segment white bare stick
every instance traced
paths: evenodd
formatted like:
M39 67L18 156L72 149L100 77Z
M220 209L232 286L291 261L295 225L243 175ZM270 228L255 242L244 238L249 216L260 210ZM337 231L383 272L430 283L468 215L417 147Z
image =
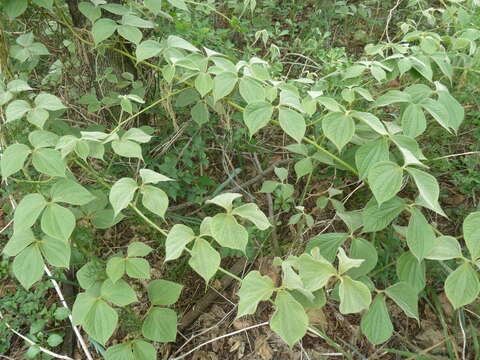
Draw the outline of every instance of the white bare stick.
M389 26L393 13L403 0L397 0L397 1L394 7L390 9L389 14L387 19L386 24L384 31L384 35L386 35L386 37L389 43L390 43L389 30ZM383 38L383 35L382 36Z
M434 161L449 158L461 156L470 155L480 154L480 151L470 151L472 152L467 152L455 154L448 155L440 157L438 157L431 160Z
M182 359L186 357L200 348L211 343L221 339L224 338L232 336L245 331L263 326L268 325L268 322L264 322L259 324L254 325L226 334L223 335L210 340L199 345L194 348L186 353L178 357L172 358L170 359L173 360L178 360Z
M74 359L68 356L55 353L47 349L40 346L25 336L18 332L9 325L5 320L2 313L0 311L0 318L3 320L6 327L15 334L21 338L32 346L38 346L39 350L49 355L59 359L71 360L75 360Z

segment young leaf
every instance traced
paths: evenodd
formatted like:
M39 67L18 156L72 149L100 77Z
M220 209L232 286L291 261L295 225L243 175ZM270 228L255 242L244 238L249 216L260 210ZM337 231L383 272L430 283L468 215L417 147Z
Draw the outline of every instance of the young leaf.
M138 187L137 183L133 179L129 178L120 178L112 187L109 194L109 199L114 211L115 216L122 210L127 207L132 200L136 191Z
M369 308L371 301L371 295L370 291L366 285L359 281L353 280L348 276L342 276L339 288L340 306L340 313L345 314L356 313Z
M343 113L336 112L332 112L323 118L322 123L322 128L325 136L335 144L339 151L352 139L355 131L355 124L353 118Z
M353 278L358 278L369 273L370 271L374 269L376 265L378 260L378 256L377 251L374 245L370 242L362 238L353 238L350 247L349 256L354 259L360 259L364 260L359 267L353 268L349 270L347 274Z
M52 266L59 267L68 268L70 264L71 250L70 244L60 239L54 238L46 235L38 245L43 255L46 259Z
M57 204L52 203L47 205L41 219L41 228L44 233L54 238L65 241L68 241L75 227L76 222L75 217L72 212L68 209Z
M463 228L464 238L472 259L475 260L480 257L480 212L476 212L468 215L465 219L463 223Z
M84 205L95 199L93 195L81 185L74 181L69 179L61 179L52 186L50 191L51 197L53 202L62 202L74 205Z
M142 242L134 242L129 244L127 251L127 255L130 257L140 257L147 256L153 249L149 246L146 244Z
M153 307L147 314L142 326L142 335L149 340L160 342L174 342L176 338L177 326L177 314L173 310L165 308Z
M37 193L27 195L21 200L16 209L14 215L14 234L24 229L30 228L36 221L45 207L47 203L45 199L42 195Z
M210 227L212 234L214 238L221 246L240 250L244 252L248 241L248 233L243 226L239 224L233 215L223 214L222 213L214 216L212 219Z
M7 147L2 155L0 162L0 166L2 178L5 179L11 175L22 169L27 158L31 151L29 147L23 144L13 144Z
M119 156L125 157L143 159L142 154L142 149L140 145L133 141L122 139L120 140L116 140L112 141L112 148L116 154L121 155Z
M306 251L310 252L313 248L318 247L322 256L330 262L333 262L337 253L338 249L348 237L348 233L325 233L327 234L322 234L312 237L307 244Z
M196 237L192 229L182 224L175 224L169 232L167 236L165 245L166 249L166 254L165 261L175 260L179 257L185 248L186 245Z
M285 107L280 107L279 112L279 119L280 127L290 136L300 144L305 134L306 129L306 125L305 120L303 116L297 112L289 108Z
M432 260L447 260L462 257L461 247L457 240L453 237L449 236L441 236L435 239L434 245L430 252L424 257Z
M148 59L152 57L154 57L160 54L163 48L159 42L154 40L146 40L137 45L137 46L135 55L137 59L137 63Z
M15 258L12 265L12 271L15 276L19 281L23 287L27 290L36 282L41 279L44 272L44 264L42 256L39 247L35 244L31 244L19 253Z
M126 266L126 262L125 258L121 257L113 257L108 260L106 267L106 272L109 279L114 283L118 280L125 274Z
M417 294L424 289L426 283L425 266L425 261L419 262L412 253L406 252L399 257L397 261L396 268L397 274L400 280L407 283L415 290Z
M270 222L263 212L259 209L257 205L253 203L250 203L239 206L232 211L232 215L236 215L241 217L254 223L257 228L261 230L265 230L271 226Z
M213 81L211 77L208 73L202 72L200 72L197 76L194 84L196 89L199 93L202 98L207 94L213 89Z
M206 201L207 205L211 203L222 207L229 212L232 210L232 204L234 200L241 197L243 195L236 193L225 193L218 195L212 199Z
M385 138L381 138L376 140L367 142L359 147L355 154L355 162L360 175L361 180L366 178L371 167L373 167L376 163L389 160L389 149L387 140Z
M381 295L377 295L369 309L362 317L361 322L361 328L362 332L370 342L376 345L387 341L393 333L393 328L384 297Z
M142 38L142 33L137 27L129 25L122 25L118 26L116 30L117 30L118 34L127 40L137 45L141 42Z
M243 116L243 120L249 131L251 137L262 128L268 124L271 119L273 112L273 106L269 102L261 101L249 103L244 111Z
M357 259L349 258L346 254L343 248L340 247L337 255L338 261L338 272L340 275L343 274L351 269L356 268L357 268L365 261L362 259Z
M183 285L173 282L165 280L155 280L150 282L148 286L148 295L150 302L154 305L173 305L178 299L180 295L183 288Z
M142 200L142 204L149 210L159 216L163 218L167 209L168 209L169 201L167 194L162 190L156 187L148 185L144 185L146 186L141 187Z
M465 305L467 305L476 300L480 292L480 284L477 273L468 263L465 263L460 266L448 276L445 282L445 293L455 309L457 309Z
M352 113L351 113L353 117L361 121L371 128L373 130L379 134L382 135L387 135L388 133L385 128L385 127L379 119L374 115L372 113L366 112L353 111Z
M189 260L189 264L192 268L195 271L208 283L209 281L217 271L220 264L220 256L218 252L205 240L201 238L197 238L191 251L191 257Z
M2 252L8 256L15 256L28 246L35 241L35 236L30 228L26 228L19 231L14 232L10 239L4 247Z
M89 2L81 2L77 5L81 13L92 22L96 20L101 17L101 8L97 6L95 6L91 3Z
M36 96L36 97L34 101L35 105L39 108L51 111L56 111L61 110L66 108L66 107L57 96L51 94L45 93L41 93Z
M16 100L9 103L9 104L5 110L6 122L16 121L14 120L21 119L29 110L30 112L31 107L29 103L23 100Z
M408 173L412 176L419 190L420 195L420 199L419 204L425 204L427 208L431 209L441 215L446 217L438 201L439 195L439 186L437 180L431 175L425 172L411 167L407 167L406 169Z
M418 297L415 289L411 285L406 282L399 282L385 289L385 293L404 311L406 315L419 321L418 306Z
M92 33L94 41L97 44L109 38L114 33L117 28L117 24L114 20L107 18L101 18L94 23L92 27Z
M411 215L407 230L406 238L409 249L418 260L420 262L428 255L435 245L435 235L432 228L419 209L413 208L411 211Z
M271 278L265 275L263 276L257 271L250 271L242 281L241 286L237 294L240 299L238 306L237 318L249 314L254 314L260 301L265 301L270 299L275 287Z
M139 172L143 184L149 184L151 183L156 184L159 182L170 181L174 181L174 180L168 177L149 169L141 169Z
M203 101L199 101L191 110L191 115L193 119L197 124L201 126L209 121L209 116L210 116L207 105Z
M106 300L118 306L123 307L138 301L135 291L131 288L129 284L123 280L119 280L115 282L110 281L112 280L106 279L102 285L101 290L101 296Z
M395 163L388 161L381 161L371 167L368 174L368 181L371 189L379 205L393 198L401 189L403 178L403 169Z
M327 284L331 277L337 274L337 272L333 266L329 262L324 259L319 259L315 258L308 254L302 254L298 260L298 266L299 274L301 278L306 289L312 293L318 290L323 288Z
M255 102L261 102L265 101L266 96L264 87L256 80L250 77L242 77L239 82L239 90L240 94L247 103L248 104Z
M270 328L276 333L287 343L290 348L301 339L306 334L308 326L308 317L302 305L291 295L285 291L279 291L275 300L275 311L270 321Z
M125 259L125 269L128 276L132 278L141 279L150 279L150 266L147 260L140 258L133 258L129 258Z
M37 171L53 177L65 177L66 167L64 160L63 160L60 152L52 149L44 148L34 150L32 157L32 163Z
M31 110L30 110L27 115L27 121L41 129L43 129L45 122L48 120L49 116L49 112L46 110L42 108L35 108Z
M235 87L237 80L237 74L230 72L222 72L215 77L213 81L213 92L214 102L218 101L231 93Z

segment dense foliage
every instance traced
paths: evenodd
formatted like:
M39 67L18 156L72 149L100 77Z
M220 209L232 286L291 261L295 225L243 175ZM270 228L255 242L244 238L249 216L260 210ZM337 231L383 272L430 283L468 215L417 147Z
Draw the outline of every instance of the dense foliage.
M392 31L390 10L384 34L365 46L363 53L348 55L337 48L326 51L321 43L288 44L323 64L299 71L291 68L287 73L278 59L285 48L272 42L276 29L249 31L241 20L256 13L256 1L229 2L229 11L239 15L231 19L215 8L214 3L177 0L120 1L5 0L3 6L0 101L2 124L1 174L3 183L4 211L9 224L3 254L11 258L11 272L25 289L40 289L52 279L75 284L78 290L72 307L72 325L81 326L106 359L157 359L157 348L151 344L177 342L178 300L191 284L172 273L193 270L206 286L221 272L238 280L238 317L255 314L260 302L270 302L269 327L292 348L309 332L324 334L308 320L307 310L334 304L341 314L359 314L361 332L374 346L388 341L394 332L388 303L396 304L407 317L420 321L419 296L426 291L443 291L455 310L476 302L480 291L480 212L473 210L462 218L445 212L439 200L441 190L431 162L430 143L455 137L465 122L465 110L453 91L479 72L480 14L476 0L439 2L438 8L421 9L418 21L406 21ZM255 154L257 171L274 164L275 179L265 180L253 197L240 186L228 191L241 171L247 171L243 154ZM279 281L254 269L239 277L228 270L228 258L239 257L251 261L261 252L272 258L282 277ZM250 46L222 46L211 39L205 15L218 17L229 26L228 34L239 34ZM132 239L106 245L102 233L129 223ZM359 13L369 8L338 2L333 9L340 19L346 16L342 11ZM186 215L170 205L173 198L203 211ZM131 334L127 342L111 344L112 334L126 326ZM321 212L334 211L332 221L320 231L317 218ZM34 341L55 348L62 340L33 337ZM137 314L134 307L140 298L150 303L145 312ZM391 262L397 271L381 278L377 277ZM280 153L287 160L284 168L270 155ZM138 323L132 330L125 314L133 313ZM224 154L236 148L236 166ZM210 166L220 156L225 172ZM160 259L167 263L161 272L152 272ZM169 148L181 136L187 137L178 149ZM412 1L406 11L414 12L420 4ZM31 357L38 354L38 343L29 350Z

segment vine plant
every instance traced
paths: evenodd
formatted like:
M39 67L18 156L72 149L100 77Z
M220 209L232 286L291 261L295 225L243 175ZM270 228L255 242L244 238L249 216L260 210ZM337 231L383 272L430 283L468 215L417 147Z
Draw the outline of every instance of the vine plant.
M11 73L4 71L0 100L5 135L17 125L29 129L28 143L13 142L3 150L1 161L2 180L29 184L13 215L13 233L2 252L13 258L12 269L17 279L27 289L43 278L45 264L59 270L71 267L71 252L81 246L70 239L79 219L88 220L95 228L106 229L123 220L124 214L134 212L166 241L154 249L140 241L129 244L127 249L105 259L93 257L75 274L83 291L77 295L72 312L74 325L79 325L96 341L104 346L120 324L118 310L138 301L131 279L145 279L150 305L138 335L129 342L108 347L106 359L156 359L156 352L151 342L176 342L177 315L173 308L184 286L163 278L150 281L150 263L144 258L152 251L161 252L168 263L187 256L189 266L208 283L219 271L231 275L240 283L237 318L256 312L259 302L270 301L274 309L269 326L292 348L310 328L306 308L321 308L327 302L338 302L341 314L361 313L361 331L374 345L387 341L394 332L385 299L391 299L410 317L419 321L418 294L426 285L426 262L456 259L458 266L451 271L445 283L445 292L455 310L474 301L480 292L480 212L470 214L464 220L462 237L444 236L428 219L432 213L447 217L439 203L439 184L431 174L418 141L429 126L441 126L447 135L456 134L464 119L464 108L448 91L462 72L478 64L480 30L462 24L454 14L475 7L475 1L452 4L442 10L443 33L416 29L413 23L403 24L397 41L366 46L364 57L354 64L339 64L334 74L318 74L298 79L273 78L267 62L256 57L236 62L211 49L201 49L177 35L145 38L146 30L154 28L154 18L164 13L158 2L147 0L142 3L108 4L102 1L81 2L78 9L90 21L91 33L80 32L71 25L61 1L33 1L28 5L48 14L74 38L98 50L109 49L153 70L170 91L167 96L146 105L142 95L133 91L120 96L114 105L120 107L118 123L111 131L87 131L82 128L68 134L58 132L51 122L69 109L54 93L33 89L27 76L50 51L29 32L18 36L8 52L13 64ZM249 241L248 225L264 231L272 225L256 203L239 203L240 193L223 193L206 202L219 213L202 219L199 230L165 220L170 196L156 184L175 180L139 165L139 171L113 182L98 175L92 166L92 158L97 166L114 155L142 162L142 146L153 138L147 129L131 126L132 120L178 93L188 96L193 121L202 126L214 114L225 115L226 108L240 113L251 138L269 127L280 127L292 142L286 149L302 158L294 165L298 176L312 176L317 165L335 168L368 185L372 196L362 209L347 210L339 201L331 200L349 232L324 233L311 237L302 255L276 258L274 265L282 267L281 285L254 269L241 279L221 267L220 247L244 252ZM377 288L368 276L377 264L377 250L371 241L372 235L392 226L405 237L405 251L396 261L398 281L385 288ZM27 0L6 1L3 9L13 22L27 9ZM280 187L291 197L293 192L283 182L287 176L282 174L282 182L265 182L261 192L271 193ZM97 186L81 185L77 179L79 170L97 180ZM119 37L136 49L134 54L116 47ZM179 11L188 11L187 2L168 0ZM403 86L392 90L388 84L395 79ZM397 225L408 218L408 226ZM412 185L412 191L401 190Z

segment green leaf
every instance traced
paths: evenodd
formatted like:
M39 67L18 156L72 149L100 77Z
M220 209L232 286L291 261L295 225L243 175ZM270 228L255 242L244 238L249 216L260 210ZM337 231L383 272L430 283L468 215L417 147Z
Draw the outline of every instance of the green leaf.
M220 256L218 252L205 240L201 238L197 238L191 251L191 257L189 260L189 264L195 272L196 271L207 283L214 276L218 269L220 264Z
M243 113L243 119L245 124L249 130L250 136L251 137L262 128L268 124L271 119L273 112L273 106L268 102L263 101L259 101L248 104Z
M265 90L261 83L254 79L250 77L242 77L239 82L239 92L242 97L248 104L256 102L261 102L265 101L266 93L265 95Z
M210 227L211 229L212 235L214 238L221 246L240 250L244 252L246 248L248 241L248 234L246 230L243 226L239 224L233 215L223 214L217 214L212 218Z
M218 101L231 93L235 87L237 80L237 74L230 72L222 72L215 77L213 81L213 92L214 102Z
M47 148L35 149L32 156L32 163L36 170L47 175L54 177L65 177L66 167L64 160L63 160L60 152L52 149Z
M88 289L100 281L103 281L103 265L96 261L89 261L78 270L76 274L77 279L81 288Z
M94 41L97 44L107 39L112 36L116 29L118 25L114 20L107 18L101 18L94 23L92 27L92 33Z
M35 130L29 133L29 142L31 143L33 147L37 148L48 147L54 147L57 143L59 139L59 136L54 133L48 131L40 130Z
M322 256L330 262L333 262L336 256L338 249L345 241L348 237L348 233L328 233L317 235L311 238L308 243L306 249L307 252L310 252L313 248L318 247Z
M142 335L147 339L159 342L173 342L176 340L177 324L177 314L173 310L165 308L153 307L147 314L142 326Z
M123 219L125 217L121 214L117 214L117 216L115 216L114 211L111 209L104 209L106 210L101 210L96 212L92 215L91 222L94 227L98 229L107 229L113 226Z
M72 311L73 324L77 326L77 325L81 325L84 321L89 311L94 305L97 299L94 295L85 292L77 295L73 306Z
M18 254L15 258L12 265L12 269L13 273L18 280L27 291L33 284L41 279L44 272L44 264L41 253L38 246L36 244L32 244L27 247Z
M419 321L418 306L418 298L416 290L407 282L399 282L385 289L385 293L403 310L406 315Z
M92 306L88 310L81 324L84 330L95 340L104 345L112 335L117 326L118 320L118 316L117 312L104 301L99 299L95 299ZM75 303L74 305L74 312L75 310Z
M165 261L175 260L180 256L185 248L185 246L195 238L195 235L192 229L182 224L175 224L169 232L167 236L165 245L166 251Z
M436 179L431 175L425 172L411 167L407 167L406 169L408 173L412 176L419 190L419 200L417 201L420 205L424 205L428 208L436 212L441 215L446 217L438 201L440 191L438 183Z
M361 322L361 328L362 332L370 342L376 345L380 344L388 340L393 335L393 328L384 297L381 295L377 295L369 309L362 317Z
M150 302L154 305L172 305L177 301L180 296L181 292L183 288L183 285L173 282L165 280L155 280L150 282L148 286L148 295Z
M347 256L343 248L340 247L337 255L338 261L338 274L342 275L343 274L352 269L357 268L365 261L362 259L354 259Z
M371 301L371 295L370 291L366 285L359 281L353 280L348 276L342 276L339 288L340 306L340 313L345 314L356 313L369 308Z
M208 73L202 72L200 72L197 76L195 80L195 87L199 93L202 98L213 89L213 81L211 77Z
M405 166L411 164L419 165L424 166L420 161L426 159L420 149L418 144L415 139L402 135L394 135L389 137L398 148L402 154L405 162Z
M203 101L199 101L191 110L191 115L193 119L197 124L201 126L209 121L209 116L210 116L207 105Z
M120 178L112 187L109 194L109 199L114 211L115 216L122 210L127 207L132 200L136 191L138 187L137 183L133 179L129 178Z
M381 161L371 167L368 174L368 182L378 204L381 205L395 196L401 189L403 178L403 169L395 163L388 161Z
M353 238L350 247L349 256L354 259L362 259L364 260L359 267L353 268L348 271L348 275L354 278L358 278L369 273L370 271L374 269L377 263L378 259L378 255L375 246L370 242L362 238Z
M125 273L126 266L126 262L125 258L121 257L113 257L108 260L106 267L106 272L109 279L114 283L122 277Z
M469 304L476 300L480 292L480 283L476 272L468 262L461 265L447 277L445 284L445 292L447 297L455 309L456 309Z
M232 210L232 204L234 200L241 197L243 195L236 193L225 193L218 195L212 199L206 201L207 204L211 204L211 203L219 206L222 207L229 212Z
M259 209L257 205L253 203L249 203L240 206L234 209L231 213L232 215L236 215L241 217L254 223L257 228L261 230L265 230L271 226L270 222L263 212Z
M75 217L72 212L68 209L57 204L52 203L47 205L41 219L41 228L44 233L54 238L66 241L69 239L75 227L76 222Z
M139 172L143 184L149 184L151 183L156 184L159 182L170 181L174 181L174 180L168 177L151 170L147 169L141 169Z
M4 4L3 5L3 9L8 17L11 19L13 19L23 14L26 10L28 5L28 1L26 0L5 0Z
M134 360L156 360L157 356L157 352L153 345L149 343L142 340L134 340L133 343L133 347L132 345Z
M270 321L270 328L276 333L292 348L294 344L303 338L307 331L308 325L308 317L302 305L291 295L285 291L279 291L275 300L275 311Z
M74 181L69 179L61 179L52 186L50 191L51 197L53 202L62 202L74 205L84 205L95 199L93 195L81 185Z
M142 340L134 340L134 341L109 347L106 352L105 355L106 360L157 360L157 352L153 345Z
M360 175L360 179L364 179L366 178L371 167L377 163L383 161L389 161L389 148L387 140L385 138L381 138L376 140L367 142L359 147L355 154L355 162Z
M150 185L146 185L141 187L142 200L142 204L149 210L159 216L164 218L166 210L168 209L169 201L167 194L162 190L156 187Z
M464 109L462 105L453 97L449 94L446 88L445 90L437 91L438 97L438 101L447 109L449 122L450 127L456 132L462 123L464 119Z
M60 239L54 238L49 236L45 236L39 244L39 248L46 259L52 266L59 267L68 268L70 264L71 251L70 244Z
M249 314L254 314L260 301L265 301L269 300L273 293L275 287L271 278L265 275L263 276L257 271L250 271L242 281L241 286L237 294L240 299L238 306L237 318Z
M159 42L154 40L145 40L138 45L136 49L136 53L135 55L137 59L137 63L156 56L160 54L163 48Z
M24 229L30 228L36 221L47 204L45 199L42 195L37 193L27 195L21 200L16 209L14 215L14 234Z
M379 206L373 197L365 207L362 212L363 224L363 232L373 232L382 230L388 226L405 208L406 204L404 200L398 197L393 197L393 198L383 203Z
M320 258L315 258L308 254L302 254L298 260L298 264L299 274L304 284L306 290L313 292L317 290L321 289L326 286L331 277L337 274L335 269L329 262L324 259Z
M112 346L109 347L104 355L106 360L135 360L135 358L132 351L132 347L130 343L125 343L127 344L120 344Z
M437 238L436 237L433 248L430 251L425 257L425 258L433 260L448 260L456 258L461 258L462 256L461 248L459 242L454 237L448 236L441 236Z
M146 8L156 15L162 13L162 5L161 1L157 0L144 0L144 4Z
M128 140L120 139L122 140L114 140L111 145L115 153L119 155L124 157L135 158L143 159L142 154L142 149L140 145L132 141Z
M47 110L40 108L35 108L31 110L30 110L27 115L27 121L41 129L43 129L45 123L48 119L49 117L49 113Z
M429 254L435 245L435 235L432 228L419 209L413 208L411 210L411 215L407 230L406 238L408 246L411 252L418 260L420 262Z
M351 113L353 117L359 120L364 123L377 133L381 135L387 135L388 133L383 124L376 116L371 113L367 112L353 111Z
M92 3L88 2L82 2L78 4L78 7L81 13L93 23L96 20L101 17L101 8L97 6L94 6Z
M6 121L7 123L15 120L20 119L29 111L31 110L31 107L29 103L23 100L15 100L8 105L5 111Z
M167 46L182 49L192 52L199 52L200 50L184 39L174 35L170 35L167 40Z
M149 246L146 244L142 242L134 242L129 244L127 251L127 255L130 257L136 257L134 256L140 257L147 256L153 249Z
M136 27L129 25L122 25L118 26L116 30L117 30L118 34L127 40L135 44L139 44L142 39L142 32Z
M43 109L51 111L55 111L65 109L66 107L57 96L51 94L45 93L39 93L41 94L37 95L34 101L37 107Z
M449 113L443 104L438 101L429 98L424 100L421 104L424 109L443 127L449 132L451 127L450 124L449 117Z
M2 252L8 256L15 256L28 246L35 241L35 236L30 228L26 228L19 231L14 232L10 239L4 247Z
M406 252L397 259L396 268L397 274L400 280L407 283L418 293L424 289L426 283L425 268L425 261L419 262L418 261L413 254L409 252Z
M135 28L145 28L149 29L154 27L154 25L151 21L145 20L139 17L128 12L128 9L127 12L122 16L121 23L125 25L134 27Z
M125 269L128 276L132 278L141 279L150 279L150 266L147 260L140 258L126 258L125 261Z
M468 249L473 260L477 260L480 256L480 212L476 212L468 215L464 220L463 224L463 228L464 238Z
M131 288L129 284L123 280L119 280L115 282L110 281L112 280L106 279L102 285L101 290L101 296L106 300L118 306L123 307L138 301L135 291Z
M151 140L152 136L145 133L142 129L136 128L130 128L122 137L123 140L132 140L139 143L147 143Z
M280 107L279 112L279 119L280 127L290 136L300 144L305 134L306 128L305 120L303 116L297 112L289 108L284 107Z
M365 70L367 67L364 65L352 65L345 70L343 77L344 80L357 77L361 75Z
M188 11L188 9L184 1L185 0L167 0L171 5L182 10L187 11Z
M333 142L339 151L352 139L355 131L355 124L353 118L342 113L337 112L333 112L324 117L322 121L322 128L324 133L327 138Z
M385 94L381 96L375 101L374 106L379 107L389 105L395 103L411 102L411 96L407 93L396 90L390 90Z
M0 167L3 180L7 178L11 175L22 169L28 156L31 152L30 148L23 144L12 144L6 148L2 155L0 162Z
M58 334L52 334L48 336L47 342L51 347L55 347L59 345L63 342L63 337Z
M417 104L410 103L402 113L402 125L403 133L407 136L414 138L422 134L426 129L427 123L421 106Z

